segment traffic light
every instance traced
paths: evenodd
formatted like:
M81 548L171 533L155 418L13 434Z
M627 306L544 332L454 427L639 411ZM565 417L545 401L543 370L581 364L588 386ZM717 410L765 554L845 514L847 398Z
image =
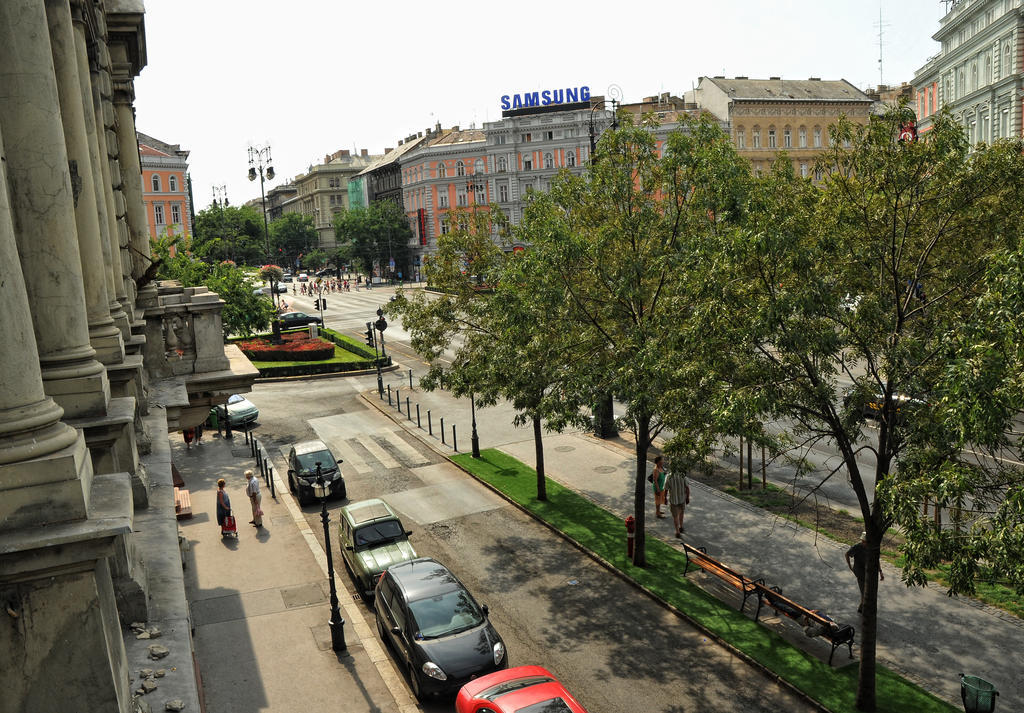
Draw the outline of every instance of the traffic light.
M326 310L327 306L326 299L324 298L320 298L314 301L314 309Z
M373 327L371 322L366 322L366 328L365 337L367 345L375 348L375 337Z

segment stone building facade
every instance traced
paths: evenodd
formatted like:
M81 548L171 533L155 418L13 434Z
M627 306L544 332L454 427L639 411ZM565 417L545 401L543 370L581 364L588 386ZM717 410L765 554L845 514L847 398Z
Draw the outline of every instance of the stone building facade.
M297 192L297 200L298 212L312 217L318 236L319 248L332 251L337 245L333 224L334 215L349 207L348 181L372 163L379 156L371 156L365 148L358 154L353 154L346 150L341 150L326 156L322 164L310 166L308 172L296 177L293 182Z
M1021 136L1024 99L1024 74L1021 70L1024 47L1024 8L1021 0L958 0L949 4L949 10L940 21L940 29L932 36L941 46L940 51L918 70L913 80L916 100L910 105L916 109L919 134L931 129L933 114L948 106L956 119L963 124L968 139L972 145L978 142L990 143L1002 137Z
M172 145L139 132L139 150L142 173L143 199L146 210L150 236L162 236L166 234L188 238L192 233L187 177L189 152L180 148L177 144Z
M739 153L751 162L753 171L758 175L766 173L780 152L787 152L798 176L813 177L815 158L829 147L829 126L843 116L857 123L867 123L872 110L873 100L845 80L822 80L818 78L799 80L774 77L766 79L702 77L696 89L687 95L702 110L708 111L727 124Z
M139 710L130 688L131 673L145 665L145 649L127 626L137 620L161 627L171 654L164 663L183 672L166 690L199 710L175 519L168 433L204 420L212 404L224 402L231 393L249 390L257 372L236 349L224 347L219 298L205 289L155 284L134 114L134 79L146 64L143 0L44 2L40 0L4 0L0 5L0 251L0 468L0 597L5 624L0 629L0 708L11 713L35 713L68 709L124 713Z

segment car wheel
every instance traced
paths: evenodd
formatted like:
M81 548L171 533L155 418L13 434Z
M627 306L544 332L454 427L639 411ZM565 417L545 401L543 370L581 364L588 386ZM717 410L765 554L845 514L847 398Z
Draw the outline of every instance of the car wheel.
M411 663L408 665L408 671L410 682L410 688L416 700L423 702L423 693L415 669Z
M288 478L288 482L289 490L292 494L296 494L296 488L293 477L289 473Z

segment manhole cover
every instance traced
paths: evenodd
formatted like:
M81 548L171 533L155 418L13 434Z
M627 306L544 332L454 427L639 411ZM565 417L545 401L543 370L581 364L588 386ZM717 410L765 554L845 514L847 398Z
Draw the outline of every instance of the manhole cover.
M561 445L563 446L558 446L554 448L555 451L562 452L570 452L575 450L575 446L565 445Z
M604 474L616 472L616 468L609 466L598 466L593 469L595 472Z
M312 605L322 602L326 599L320 584L307 584L280 590L284 605L288 608L293 608Z

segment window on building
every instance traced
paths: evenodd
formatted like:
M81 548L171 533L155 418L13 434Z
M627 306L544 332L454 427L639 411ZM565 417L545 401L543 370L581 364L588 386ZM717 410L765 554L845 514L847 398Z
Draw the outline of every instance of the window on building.
M449 231L449 226L446 218L442 218L440 222L440 235L447 235Z
M169 177L169 192L177 192L177 178L174 174Z
M992 73L992 60L990 55L986 55L985 62L985 71L984 80L986 86L992 83L993 78Z
M532 170L532 156L528 155L523 155L523 170L528 171Z
M755 126L752 132L752 146L755 150L761 148L761 133L759 127Z
M813 131L813 144L816 149L822 147L822 131L820 127L815 127Z
M437 169L438 174L438 178L446 178L446 166L443 162L439 162Z
M461 159L456 162L456 177L462 177L466 175L465 164Z
M502 156L497 159L497 171L502 173L507 171L507 161L506 157Z
M554 139L554 132L552 131L545 131L544 134L544 139L550 141Z
M773 126L768 129L768 148L777 148L777 141L776 130Z
M971 64L971 90L972 92L977 90L979 86L978 82L979 80L978 71L978 67L976 62Z
M576 130L573 126L564 130L564 136L567 138L572 138L576 136Z
M1012 73L1012 65L1010 51L1010 44L1008 42L1003 44L1001 67L1001 77L1006 78Z
M500 134L495 137L495 143L497 144L501 144L501 145L505 144L507 139L506 135L502 134Z
M816 168L814 171L814 179L816 182L820 182L823 178L823 174L820 168Z
M152 185L152 192L161 192L161 183L159 174L154 174L151 181Z
M760 177L762 176L762 168L760 163L759 163L755 165L754 173L755 171L755 176L759 178Z
M800 174L802 178L807 178L808 174L808 163L800 163Z
M736 145L739 150L745 148L745 128L741 126L736 129Z
M438 208L447 208L449 205L449 200L447 190L442 189L438 194Z
M498 197L499 202L509 202L509 187L507 182L501 182L497 184Z
M576 155L574 150L570 150L566 152L566 165L569 167L576 167Z
M966 93L965 73L963 69L959 69L958 81L957 94L958 98L963 97Z
M792 148L792 132L790 128L786 126L783 133L783 144L785 148Z
M463 207L467 205L467 194L465 190L459 187L456 192L457 205Z
M1004 138L1009 136L1009 113L1008 109L1003 109L1000 116L1000 136Z
M161 226L165 225L164 209L163 205L155 204L154 207L154 216L156 226Z
M545 169L549 169L553 168L553 155L549 152L544 154L543 160Z
M181 224L181 206L178 204L171 204L171 220L172 224Z
M477 205L485 205L487 202L486 183L481 182L476 184L474 196L474 200Z
M801 126L799 129L798 139L800 148L807 148L807 131L806 127Z

